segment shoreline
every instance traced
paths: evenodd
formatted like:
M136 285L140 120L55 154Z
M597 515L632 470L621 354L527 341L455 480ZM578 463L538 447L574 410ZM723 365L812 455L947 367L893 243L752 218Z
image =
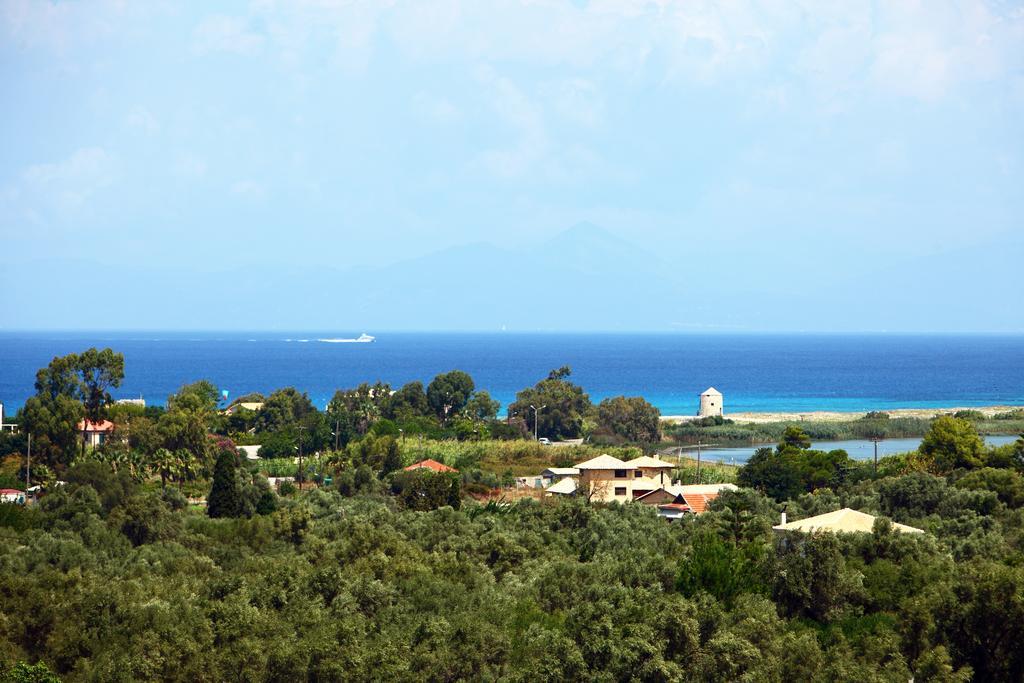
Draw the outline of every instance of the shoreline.
M840 422L857 420L864 417L868 411L847 412L835 411L804 411L802 412L754 412L726 413L723 417L738 423L757 424L777 422L814 421L827 422ZM878 410L887 414L892 418L931 418L941 414L950 414L963 410L977 411L990 418L997 414L1022 409L1023 406L1001 405L991 406L972 406L941 408L901 408ZM678 423L697 420L697 416L679 415L660 416L663 422Z

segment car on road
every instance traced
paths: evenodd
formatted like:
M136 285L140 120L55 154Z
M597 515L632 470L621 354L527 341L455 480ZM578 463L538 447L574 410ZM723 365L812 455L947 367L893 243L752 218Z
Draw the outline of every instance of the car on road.
M551 445L551 441L547 438L546 437L542 437L538 439L538 443L542 445Z

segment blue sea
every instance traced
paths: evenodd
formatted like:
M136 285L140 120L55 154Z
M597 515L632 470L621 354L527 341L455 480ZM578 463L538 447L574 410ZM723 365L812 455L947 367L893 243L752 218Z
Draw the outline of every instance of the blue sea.
M1024 336L769 335L438 333L378 333L373 343L355 344L325 343L318 339L359 336L355 333L53 333L0 332L0 399L10 414L32 394L35 373L55 356L95 347L110 347L126 355L126 378L114 396L124 398L144 397L149 404L162 404L181 384L207 378L233 397L292 385L305 392L322 409L336 389L381 380L395 387L412 380L427 382L439 372L463 369L505 406L518 390L544 378L551 369L566 365L594 401L619 394L643 396L670 416L696 413L699 393L711 385L723 392L726 412L890 409L898 407L946 407L1002 404L1024 405Z

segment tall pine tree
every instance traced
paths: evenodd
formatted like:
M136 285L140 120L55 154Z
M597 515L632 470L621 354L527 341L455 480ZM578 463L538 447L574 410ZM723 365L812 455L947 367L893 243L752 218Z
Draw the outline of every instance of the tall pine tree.
M238 516L241 506L241 495L236 468L236 455L224 449L218 457L215 466L211 490L207 500L207 509L209 517L233 517Z

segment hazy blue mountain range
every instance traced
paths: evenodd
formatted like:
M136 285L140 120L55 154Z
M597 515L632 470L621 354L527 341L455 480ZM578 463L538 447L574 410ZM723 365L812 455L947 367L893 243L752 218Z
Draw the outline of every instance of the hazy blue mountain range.
M189 263L154 269L124 264L102 267L69 260L3 264L4 329L169 329L168 321L188 320L187 329L288 330L494 330L837 331L971 331L1016 332L1024 330L1024 289L1019 278L1008 292L1005 286L1007 269L1016 269L1020 245L932 254L915 260L891 258L883 252L851 273L834 267L827 255L806 259L795 246L792 261L766 260L737 244L716 252L698 242L663 252L656 243L642 245L594 225L581 223L545 241L509 249L478 242L392 263L381 253L378 264L349 269L261 264L221 271L195 270ZM908 274L932 272L930 279ZM81 283L70 290L64 282Z

